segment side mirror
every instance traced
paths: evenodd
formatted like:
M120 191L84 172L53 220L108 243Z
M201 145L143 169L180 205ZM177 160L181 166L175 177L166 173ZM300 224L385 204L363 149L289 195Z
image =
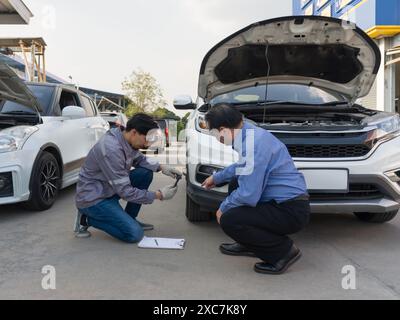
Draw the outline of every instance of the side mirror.
M175 109L180 110L192 110L196 109L197 105L194 103L193 102L191 97L187 95L183 95L176 97L173 102Z
M67 106L69 107L65 107L62 111L62 117L64 117L72 119L79 119L87 117L86 112L82 107L74 106Z

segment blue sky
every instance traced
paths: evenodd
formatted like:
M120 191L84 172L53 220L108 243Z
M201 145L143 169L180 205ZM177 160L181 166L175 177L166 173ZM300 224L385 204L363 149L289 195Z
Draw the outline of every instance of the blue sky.
M47 69L66 80L70 74L79 85L110 91L121 92L121 83L135 68L140 68L151 73L161 85L167 102L171 104L173 97L180 94L190 94L195 99L197 92L197 78L201 62L204 56L211 47L230 34L254 22L278 16L291 15L291 0L117 0L110 1L98 0L23 0L35 15L29 26L0 26L0 37L42 36L48 44L47 55Z

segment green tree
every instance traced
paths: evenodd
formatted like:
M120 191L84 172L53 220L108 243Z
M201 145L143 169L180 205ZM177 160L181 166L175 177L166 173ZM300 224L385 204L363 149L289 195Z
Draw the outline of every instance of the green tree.
M179 121L180 121L180 117L178 116L173 112L165 108L158 108L158 109L154 111L151 115L156 118L161 119L165 118L172 119Z
M186 125L189 117L191 113L192 112L187 112L189 113L186 113L184 117L178 122L178 135L179 137L179 133L186 128Z
M141 110L136 106L133 104L128 104L128 106L126 108L125 112L124 112L127 117L130 118L136 114L139 113L143 112L143 110Z
M139 70L141 69L133 71L131 75L122 82L122 88L126 95L130 99L131 103L128 105L126 112L127 116L131 116L136 113L141 112L151 113L159 108L163 108L167 105L163 95L162 90L160 86L154 77L150 73Z

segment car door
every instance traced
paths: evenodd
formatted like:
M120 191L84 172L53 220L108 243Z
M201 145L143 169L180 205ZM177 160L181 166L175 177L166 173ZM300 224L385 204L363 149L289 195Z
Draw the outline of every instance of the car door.
M62 87L59 91L59 94L56 101L55 114L58 120L56 126L52 132L55 141L61 152L64 164L64 179L65 184L69 184L72 182L76 182L80 169L88 154L92 145L91 141L89 125L86 117L77 119L73 119L62 116L63 109L69 106L73 106L82 107L78 92L72 89Z
M90 145L93 147L97 142L106 132L109 128L108 122L104 120L99 113L94 103L88 96L81 94L80 96L82 104L85 109L87 116L86 121L86 125L89 131L89 135Z

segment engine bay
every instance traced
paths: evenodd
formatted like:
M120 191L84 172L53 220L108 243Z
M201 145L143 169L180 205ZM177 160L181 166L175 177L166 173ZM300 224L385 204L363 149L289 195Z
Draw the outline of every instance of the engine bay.
M366 126L364 119L373 114L366 112L344 112L328 110L324 111L303 108L301 111L297 108L281 110L273 109L265 109L261 108L248 110L245 108L241 108L240 110L246 118L256 123L265 129L274 130L339 130L361 129Z
M0 114L0 130L5 129L16 126L26 125L31 126L35 125L39 123L39 117L35 115L34 116L22 115L17 115L19 116L14 115L10 115Z

